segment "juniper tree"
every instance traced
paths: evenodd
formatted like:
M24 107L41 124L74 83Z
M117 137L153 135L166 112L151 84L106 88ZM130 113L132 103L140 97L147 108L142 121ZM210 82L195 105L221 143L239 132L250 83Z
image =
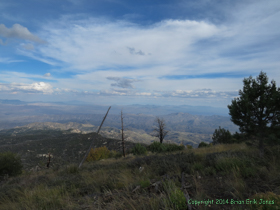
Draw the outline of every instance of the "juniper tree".
M265 133L270 130L273 130L276 126L280 125L280 87L276 88L276 83L273 79L269 85L268 82L268 77L262 70L256 80L252 78L252 75L248 78L244 78L243 83L244 83L243 90L239 90L239 97L232 100L232 104L228 106L231 117L231 121L235 124L239 126L239 130L243 133L252 134L256 134L259 138L259 145L260 155L262 156L264 152L264 141Z

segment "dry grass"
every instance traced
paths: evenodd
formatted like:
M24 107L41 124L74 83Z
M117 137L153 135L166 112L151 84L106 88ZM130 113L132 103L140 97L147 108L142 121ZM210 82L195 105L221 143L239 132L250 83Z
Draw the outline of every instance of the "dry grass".
M259 159L256 148L251 148L243 144L234 144L230 145L217 145L209 148L189 149L182 151L155 155L149 152L146 156L135 157L129 154L126 158L114 159L108 159L91 163L87 163L80 169L75 165L68 165L55 170L47 169L36 172L26 172L19 176L10 178L0 185L0 209L7 210L12 209L24 209L28 210L39 209L108 209L112 210L116 209L185 209L182 205L185 199L180 189L181 185L180 179L172 179L163 181L162 175L167 174L170 178L174 175L180 176L182 171L189 175L187 182L191 186L187 189L192 200L201 201L208 199L234 199L245 200L259 193L273 192L276 200L280 193L280 175L279 155L271 149L271 153L268 152L264 159ZM237 209L252 208L252 205L214 205L214 209ZM160 181L165 184L156 192L150 190L151 185L156 181ZM206 205L199 205L196 209L208 209ZM144 167L143 171L139 172L139 166ZM280 206L277 202L273 207ZM139 185L140 189L133 191ZM264 206L258 205L257 209Z

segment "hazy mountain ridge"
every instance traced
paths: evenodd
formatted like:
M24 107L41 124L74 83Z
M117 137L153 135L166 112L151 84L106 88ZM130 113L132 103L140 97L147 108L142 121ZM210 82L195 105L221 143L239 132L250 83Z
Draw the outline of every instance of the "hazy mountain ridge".
M103 136L116 139L120 139L120 130L121 128L120 115L121 108L123 111L125 133L128 141L149 143L157 139L150 135L156 125L155 120L156 115L165 120L166 128L169 132L165 139L178 143L191 144L195 146L201 141L210 142L213 131L220 126L228 130L233 133L239 130L231 121L229 116L225 116L215 115L218 108L210 107L195 107L186 105L172 106L146 105L135 104L123 106L114 105L112 106L100 132ZM56 129L65 131L71 129L68 133L79 133L84 134L92 132L96 132L108 108L107 106L93 105L77 105L78 103L74 105L63 103L24 102L17 100L0 100L0 130L5 129L11 129L17 127L15 130L7 132L16 135L24 132L30 134L38 130ZM206 109L214 111L214 115L193 115L200 110L200 114L205 113ZM188 113L185 111L193 111Z
M178 131L183 132L200 133L204 133L211 134L220 126L225 128L233 132L238 131L238 127L231 122L229 117L219 116L211 116L193 115L186 113L177 113L175 114L163 115L159 117L164 118L168 130ZM62 123L75 122L85 124L91 124L97 126L99 126L105 114L73 114L69 115L63 114L65 115L51 115L29 116L21 116L15 117L9 120L0 120L0 129L5 129L12 128L7 125L11 124L12 127L18 126L22 126L24 121L26 124L36 122L55 122ZM135 128L144 130L146 132L150 132L153 130L152 127L155 123L155 116L151 115L147 115L141 114L138 115L134 114L124 114L124 126L129 129ZM119 129L121 128L120 121L120 115L115 115L109 113L103 126L114 127Z
M36 134L42 130L50 130L63 131L63 134L70 134L72 133L85 134L98 131L98 126L90 124L84 124L73 122L64 123L48 122L40 122L38 123L32 123L24 126L16 127L12 129L2 130L0 131L0 135L4 135L19 136ZM211 142L212 134L202 133L198 133L184 132L172 130L167 130L169 131L165 139L166 142L181 143L185 145L189 144L195 147L202 141L207 142ZM148 144L154 141L158 141L158 138L154 137L152 132L146 132L145 130L141 129L125 127L124 133L125 135L126 141L143 143ZM121 129L105 126L103 126L99 134L107 138L117 139L121 139ZM153 121L150 122L153 123Z

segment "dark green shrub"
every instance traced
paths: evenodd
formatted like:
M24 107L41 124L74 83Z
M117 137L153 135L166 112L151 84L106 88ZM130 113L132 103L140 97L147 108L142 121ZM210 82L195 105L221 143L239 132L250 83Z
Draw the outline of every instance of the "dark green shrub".
M79 172L79 169L77 165L76 164L72 164L66 167L66 172L70 174L74 174Z
M247 134L243 133L239 133L235 132L236 133L232 135L232 138L236 141L234 142L239 143L244 142L250 138L251 137Z
M135 145L132 150L133 155L142 155L147 153L147 151L146 147L145 147L138 143L138 144Z
M150 181L147 179L143 179L145 180L141 180L140 179L139 184L141 187L141 188L145 188L149 186L150 186Z
M207 147L209 147L209 144L206 143L202 141L199 145L198 148Z
M17 154L10 152L6 152L4 153L0 153L0 176L3 176L7 174L10 176L14 176L18 175L22 173L23 166L21 160L21 159Z
M164 144L165 148L166 146L166 151L169 152L183 150L185 148L184 145L169 144Z
M165 146L163 145L159 142L154 142L148 146L148 150L154 153L159 153L164 151L165 150Z
M169 152L183 150L185 148L184 145L168 144L158 142L154 142L148 146L148 150L154 153Z
M276 136L278 135L274 133L270 133L272 134L269 134L267 139L266 142L268 145L280 145L280 136Z
M113 158L117 159L122 157L124 155L122 153L114 150L111 150L109 156L109 158Z
M204 167L202 163L198 162L195 162L192 167L193 167L193 169L197 171L201 171Z
M258 170L253 167L246 167L241 170L241 175L245 178L252 177L256 176L257 172L257 171Z
M207 175L216 175L216 169L213 167L206 167L204 170L204 174Z
M223 127L222 129L219 125L219 129L215 129L215 130L212 137L213 141L213 144L224 144L233 143L232 140L232 136L230 132L228 131L230 130L225 130Z

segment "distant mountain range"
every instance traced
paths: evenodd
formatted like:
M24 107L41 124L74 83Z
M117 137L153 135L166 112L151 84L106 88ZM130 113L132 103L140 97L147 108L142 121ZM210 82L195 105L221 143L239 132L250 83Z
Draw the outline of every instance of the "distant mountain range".
M109 106L105 106L89 104L78 101L62 102L46 102L38 101L28 102L17 100L12 100L0 99L0 107L1 105L0 115L4 113L8 114L8 115L14 112L20 113L20 109L14 110L13 106L4 106L7 105L21 105L21 109L23 109L27 115L38 114L44 113L45 114L56 114L58 110L62 113L67 113L75 111L75 113L80 114L99 114L105 112ZM195 115L216 115L229 116L227 107L221 108L222 107L201 106L179 105L176 106L166 105L161 106L157 105L146 105L134 104L132 105L126 105L122 106L118 105L111 105L112 107L110 111L111 114L119 114L122 109L125 113L134 114L142 114L163 115L182 112L183 113L189 113Z
M223 116L216 113L224 113L223 109L211 107L196 107L184 105L182 106L170 106L142 105L134 104L136 105L116 106L112 106L103 126L100 134L106 137L115 138L119 139L121 126L120 117L120 111L123 110L124 116L124 125L127 137L130 141L148 143L155 140L151 135L155 125L155 117L158 116L165 120L166 128L169 132L165 139L175 142L182 142L185 144L191 144L196 145L202 141L208 142L212 141L211 137L214 131L220 126L228 130L233 133L239 130L231 121L229 116ZM13 128L17 126L26 126L30 129L56 129L65 130L72 129L72 132L83 133L95 132L100 124L108 108L107 106L93 105L69 105L61 103L25 102L17 100L0 100L0 130ZM26 129L26 127L16 129Z
M211 138L214 131L216 129L220 126L229 130L233 133L237 131L237 127L229 119L229 117L217 116L209 116L193 115L186 113L172 113L174 114L162 115L161 118L166 122L166 128L169 132L165 139L165 140L178 143L189 144L196 146L202 141L211 142ZM79 133L84 134L97 131L100 124L103 119L104 115L98 114L92 114L90 115L54 115L32 116L23 116L18 118L19 121L31 122L37 120L37 122L28 124L23 126L21 125L13 129L0 131L0 134L8 133L13 134L28 132L36 130L46 130L50 129L65 130L71 129L71 133ZM135 114L124 114L124 123L125 135L127 136L127 140L134 142L150 143L157 140L157 138L153 137L153 130L156 125L155 120L155 116L151 115ZM100 133L104 137L116 139L121 139L120 128L121 130L120 116L118 115L108 114Z

